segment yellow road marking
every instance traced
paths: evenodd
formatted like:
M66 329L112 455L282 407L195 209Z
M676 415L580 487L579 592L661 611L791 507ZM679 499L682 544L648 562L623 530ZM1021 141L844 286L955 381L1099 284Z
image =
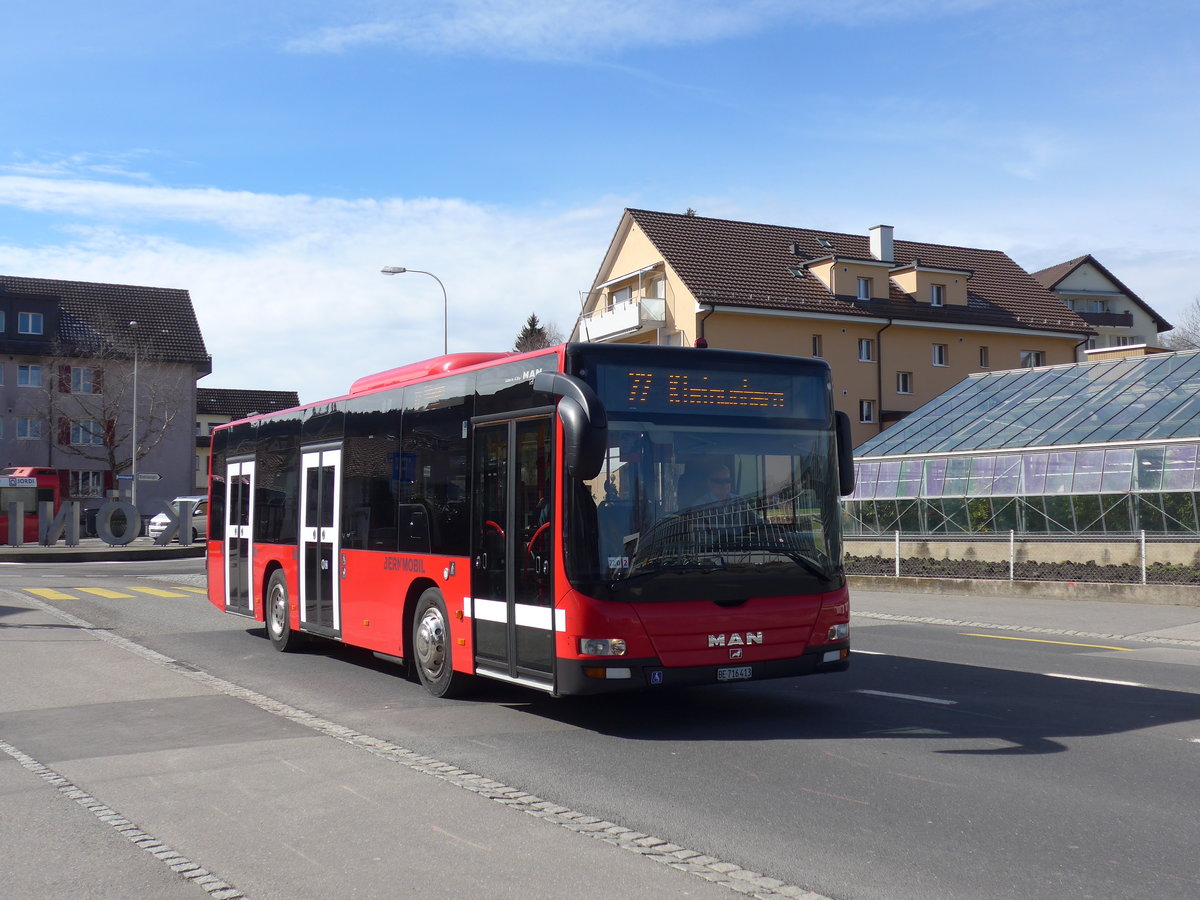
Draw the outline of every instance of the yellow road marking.
M1128 652L1133 652L1138 648L1128 648L1111 646L1059 641L1036 639L1018 637L969 633L960 633L960 636L968 636L1004 640L1029 642L1109 650Z
M141 587L133 587L132 590L142 593L157 597L172 598L184 597L188 595L179 592L163 590L155 588Z
M91 588L81 587L75 589L108 599L132 599L133 595L103 588Z
M52 589L26 589L29 593L47 600L78 600L76 596Z

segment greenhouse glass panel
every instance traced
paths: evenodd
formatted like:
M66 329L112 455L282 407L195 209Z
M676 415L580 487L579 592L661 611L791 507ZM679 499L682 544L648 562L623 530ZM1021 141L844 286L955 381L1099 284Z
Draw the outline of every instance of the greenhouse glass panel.
M924 501L914 500L910 502L900 502L899 520L900 530L905 533L916 534L923 532L921 512Z
M1045 489L1045 483L1048 460L1048 453L1028 453L1022 455L1022 486L1021 493L1028 494L1042 494Z
M922 493L923 497L940 497L943 492L947 463L946 459L934 459L924 461L924 485Z
M1136 450L1134 473L1134 491L1153 491L1161 489L1165 448L1161 447L1141 447Z
M1046 533L1048 529L1044 508L1044 498L1039 496L1019 498L1019 517L1022 522L1022 526L1019 530L1027 533L1038 534Z
M1197 445L1192 444L1170 446L1166 451L1162 489L1168 491L1191 490L1195 479Z
M1019 492L1021 465L1022 459L1020 455L1009 454L1001 457L997 457L992 492L996 495L1014 495Z
M899 523L897 505L895 501L876 501L876 509L878 516L878 527L881 532L888 533L899 530Z
M898 497L916 498L920 496L924 461L920 459L910 459L902 462L897 493Z
M1050 494L1064 494L1070 491L1075 459L1075 451L1060 451L1049 454L1045 487L1045 493Z
M899 477L900 461L882 461L880 465L875 494L876 499L885 499L895 497Z
M1134 453L1131 448L1105 450L1104 465L1101 487L1103 493L1123 492L1130 490Z
M1165 518L1166 530L1171 533L1195 533L1197 529L1197 518L1195 504L1195 495L1191 492L1173 492L1163 494L1163 510Z
M1136 505L1136 521L1134 530L1143 530L1157 533L1165 531L1163 516L1161 508L1161 494L1152 493L1133 494Z
M1200 431L1200 390L1193 386L1193 391L1187 398L1186 402L1160 423L1159 429L1161 437L1196 437Z
M1077 494L1099 492L1101 484L1104 459L1104 450L1077 451L1076 457L1072 491Z
M1017 513L1018 500L1014 499L999 501L993 501L993 519L995 530L999 532L1019 530L1019 523Z
M992 487L997 458L990 456L986 457L976 457L972 459L970 475L968 486L968 494L974 496L989 495L992 491Z
M1130 494L1115 496L1101 494L1101 501L1103 512L1104 531L1111 534L1116 533L1126 534L1132 532Z
M970 457L956 457L948 460L944 487L942 492L942 496L965 496L971 460Z
M879 467L879 462L864 462L856 465L856 487L852 497L857 500L872 499L874 496Z
M1051 532L1070 533L1074 531L1073 511L1070 496L1045 496L1045 506L1047 522L1047 530Z
M1073 502L1076 527L1081 534L1100 533L1104 531L1103 520L1101 514L1101 503L1099 495L1083 495L1073 497Z

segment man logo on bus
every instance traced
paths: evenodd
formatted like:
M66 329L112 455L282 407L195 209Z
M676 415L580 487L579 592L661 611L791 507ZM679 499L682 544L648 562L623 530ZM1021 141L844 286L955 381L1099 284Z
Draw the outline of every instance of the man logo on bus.
M723 647L743 646L763 643L763 632L755 632L724 634L708 634L708 648Z

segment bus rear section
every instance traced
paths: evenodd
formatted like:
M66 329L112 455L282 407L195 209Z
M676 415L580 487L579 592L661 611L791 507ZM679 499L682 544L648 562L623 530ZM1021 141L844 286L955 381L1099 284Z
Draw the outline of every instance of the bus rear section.
M483 676L562 696L836 672L849 664L849 606L842 567L839 496L852 486L848 425L833 413L828 366L817 361L710 350L575 344L536 354L454 355L361 379L345 397L215 430L209 530L210 600L220 608L263 621L278 650L312 636L353 644L406 664L435 696L455 695Z
M57 515L60 506L63 493L65 472L53 468L37 467L7 467L0 470L0 533L5 541L13 543L9 521L10 508L14 504L21 504L23 521L19 528L19 541L26 543L36 543L39 539L39 505L48 501L52 506L52 515Z

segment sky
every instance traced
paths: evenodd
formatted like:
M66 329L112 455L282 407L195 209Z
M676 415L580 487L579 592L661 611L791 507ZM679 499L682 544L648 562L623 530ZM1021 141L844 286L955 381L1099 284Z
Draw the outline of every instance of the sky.
M1200 10L1194 0L543 0L302 0L0 1L0 274L186 288L191 296L214 368L200 386L298 391L303 403L341 395L356 378L441 353L443 305L439 283L425 274L382 275L388 264L431 272L446 286L450 351L508 350L531 312L568 334L626 207L856 233L887 223L901 239L1003 250L1030 272L1089 252L1171 322L1200 297Z

